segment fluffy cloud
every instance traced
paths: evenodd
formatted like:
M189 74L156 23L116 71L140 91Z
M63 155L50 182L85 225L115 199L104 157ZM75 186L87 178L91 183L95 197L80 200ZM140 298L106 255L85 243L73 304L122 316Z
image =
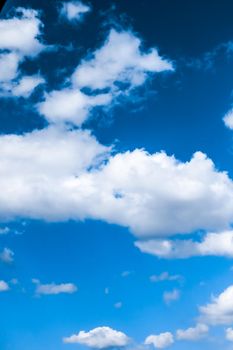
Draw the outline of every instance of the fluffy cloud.
M179 239L171 240L155 239L151 240L139 241L135 242L135 246L139 248L142 252L147 253L163 258L171 259L174 258L186 258L196 256L218 256L233 257L233 231L224 231L226 232L212 233L208 233L202 237L201 241L196 241L188 239L177 240Z
M109 35L103 46L94 53L90 59L88 58L82 61L80 65L76 68L71 78L70 87L57 91L53 91L45 95L44 101L39 106L39 112L43 115L51 122L70 122L79 126L88 118L90 110L97 106L104 106L111 105L121 94L128 94L130 89L142 85L150 74L158 73L164 71L172 71L173 67L171 63L160 56L156 49L152 49L148 52L140 49L141 45L141 41L133 33L125 31L118 32L115 30L111 30ZM86 87L90 90L89 95L79 90ZM107 91L101 92L102 88Z
M10 50L24 56L33 56L37 54L44 49L44 45L42 44L40 40L42 23L38 17L38 12L34 10L22 8L17 8L15 17L6 19L0 19L0 50Z
M9 290L10 288L8 284L9 283L4 282L6 281L1 280L0 283L0 292L4 292Z
M177 330L176 336L178 340L182 340L195 341L199 340L206 336L208 334L209 328L207 325L200 323L198 323L195 327L191 327L187 329L183 330L181 329Z
M7 248L4 248L2 252L0 252L0 261L1 261L8 264L13 262L14 260L14 252Z
M76 198L76 182L83 172L86 172L87 168L97 166L102 159L105 158L110 149L101 145L87 131L67 131L60 129L50 127L39 131L35 131L24 135L6 135L0 137L0 162L1 166L0 175L0 184L5 187L0 200L0 217L7 218L19 216L24 217L39 218L49 220L62 220L70 218L81 218L86 217L85 208L83 213L82 203L88 195L85 191Z
M200 319L209 324L215 325L226 324L231 324L233 321L233 285L232 285L227 288L220 294L216 297L212 297L212 302L206 305L199 308L200 310Z
M172 334L170 332L166 332L158 335L152 335L148 336L145 340L145 344L148 345L152 345L156 348L163 349L161 348L165 348L173 344L174 343L174 339Z
M100 106L104 106L109 104L112 98L110 94L99 94L95 96L89 96L78 90L70 89L64 89L59 91L54 91L50 93L46 94L44 102L38 104L38 109L41 114L44 115L49 122L58 124L66 121L74 124L81 125L87 118L91 110L95 107Z
M38 12L30 9L18 8L13 18L4 19L0 20L0 93L2 97L9 97L13 96L17 97L21 96L27 98L36 87L43 82L43 79L38 76L28 76L22 77L20 73L20 64L24 61L25 57L36 57L41 51L45 49L45 45L41 41L41 32L42 24L38 16Z
M166 304L170 304L170 303L179 299L180 297L180 291L176 289L175 289L171 291L166 291L163 293L163 297L164 301Z
M189 162L183 163L163 153L156 153L151 155L142 150L117 154L109 156L110 149L100 144L86 131L68 131L61 128L50 127L46 129L22 135L10 135L0 136L0 186L5 190L0 192L0 217L9 218L21 216L31 218L50 220L64 220L73 219L78 220L87 218L98 219L128 227L138 238L147 240L136 243L142 251L148 250L146 245L151 243L149 237L153 239L157 237L177 234L190 233L199 229L205 230L212 229L218 230L229 227L233 219L233 183L226 173L217 171L210 159L200 152L195 154ZM213 254L221 255L228 250L228 256L232 249L223 244L219 245L222 235L216 232L216 236L209 235L203 249L206 255L212 250ZM162 241L160 248L163 256L172 256L171 249L167 241ZM224 238L231 242L231 233L226 232ZM218 244L215 243L215 238L219 240Z
M76 343L85 345L92 348L100 349L104 349L112 347L121 347L125 346L129 344L130 340L123 332L117 331L108 327L98 327L96 328L89 331L90 332L80 331L77 335L73 335L69 337L63 339L64 343Z
M108 37L103 46L94 53L92 58L84 60L77 68L74 73L72 79L75 86L82 87L88 87L92 89L117 88L118 83L128 84L132 87L138 86L144 83L146 78L149 73L160 73L158 72L173 70L172 64L168 61L162 58L158 53L156 49L152 49L148 52L144 52L140 49L141 45L141 41L133 33L125 31L119 32L113 29L110 32Z
M231 328L227 328L225 332L226 338L227 340L233 342L233 329Z
M36 289L35 291L36 295L56 295L65 293L66 294L71 294L75 293L78 289L73 283L67 283L57 284L53 283L47 284L41 284L39 280L35 280L35 278L33 281L36 285Z
M89 12L90 12L91 8L87 5L84 4L80 1L69 1L71 2L66 2L62 4L61 15L63 16L70 21L76 21L74 22L80 21L82 20L84 15Z

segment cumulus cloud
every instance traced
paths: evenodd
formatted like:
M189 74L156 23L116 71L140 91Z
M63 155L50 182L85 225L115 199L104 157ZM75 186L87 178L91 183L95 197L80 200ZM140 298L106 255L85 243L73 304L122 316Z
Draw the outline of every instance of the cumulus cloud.
M152 335L148 336L145 340L145 344L148 345L152 345L156 348L162 349L170 346L174 343L174 339L173 335L169 332L165 332L158 335Z
M209 234L201 245L203 254L231 255L231 231L226 231L223 236L217 231L230 226L233 219L233 183L226 173L216 170L211 160L199 152L194 155L191 160L183 163L164 153L149 154L142 150L110 155L110 148L103 146L87 131L76 130L70 131L62 128L50 127L45 129L22 135L6 135L0 136L0 186L5 190L0 192L0 217L5 218L23 217L55 221L72 219L77 220L88 218L102 220L127 227L139 238L144 240L135 243L143 251L148 251L164 257L176 257L183 254L183 241L173 243L179 246L178 253L173 254L172 242L164 240L153 240L162 236L170 236L176 234L187 234L199 229L205 230L212 229L217 230L215 234ZM151 243L153 250L148 250ZM188 248L190 244L186 242ZM223 243L227 240L228 244Z
M141 85L145 82L149 75L166 71L172 71L173 67L171 63L160 56L155 48L148 51L141 49L141 40L135 36L132 32L126 31L117 31L112 29L108 37L103 46L94 52L91 57L85 58L75 70L71 78L70 86L58 91L53 91L45 95L44 101L39 106L39 111L47 119L51 122L70 122L79 126L88 118L90 110L97 106L103 106L112 105L119 95L128 94L130 89L135 88ZM89 94L79 90L86 88L90 90Z
M77 286L72 283L65 283L57 284L53 283L47 284L41 284L39 280L35 280L34 278L33 283L37 284L36 285L35 295L56 295L65 293L66 294L71 294L75 293L78 289Z
M6 135L0 137L0 162L1 166L0 175L0 179L1 186L6 186L2 192L3 197L0 200L0 217L5 219L18 216L32 218L39 218L47 220L62 220L74 217L81 219L86 217L85 208L82 209L82 202L88 194L85 189L78 188L84 192L79 195L75 194L78 179L87 168L97 166L102 159L106 157L110 149L98 143L96 139L88 132L79 130L67 131L51 127L43 130L38 130L22 135Z
M1 261L8 264L12 263L14 260L14 252L11 250L7 248L4 248L2 252L0 252L0 261Z
M0 20L0 93L2 97L21 96L27 98L35 88L42 83L42 78L34 76L21 76L20 71L20 64L24 61L25 57L29 57L34 58L47 47L41 42L41 35L42 23L39 18L37 11L23 8L16 9L14 17Z
M38 12L36 10L21 8L16 8L16 14L14 17L0 20L0 50L11 50L25 56L33 56L37 54L44 49L44 45L42 44L40 40L42 24L38 16Z
M212 301L206 305L199 308L200 312L200 320L202 320L206 323L214 325L227 325L232 323L233 321L233 285L231 285L227 288L221 293L216 297L212 297Z
M148 51L149 52L141 50L141 40L135 36L132 32L124 31L119 32L112 28L107 39L102 47L94 52L92 58L84 60L77 68L74 73L72 79L75 86L82 87L88 87L92 89L117 88L117 83L129 84L132 88L138 86L144 83L149 73L158 73L164 71L172 71L173 67L171 63L161 57L156 49L152 49Z
M195 256L218 256L233 257L233 230L229 231L214 233L208 233L204 235L200 241L196 241L188 239L183 239L167 240L159 239L140 241L135 242L135 246L139 248L142 252L151 254L161 258L171 259L174 258L187 258Z
M64 2L62 5L61 11L61 15L67 19L68 20L74 22L78 22L82 20L85 14L86 14L91 11L91 7L85 4L80 1L70 1L68 2Z
M129 344L130 340L123 332L117 331L109 327L98 327L96 328L89 331L90 332L81 331L77 334L75 334L69 337L63 338L64 343L76 343L88 346L89 347L99 349L104 349L112 347L123 347Z
M182 340L195 341L199 340L203 338L208 335L209 328L207 325L200 323L198 323L195 327L191 327L187 329L183 330L181 329L177 330L176 336L178 340Z
M0 292L4 292L9 290L10 288L7 282L6 282L2 280L0 282Z
M142 150L135 150L110 157L108 163L99 171L86 174L79 178L80 184L90 185L92 189L90 201L92 206L88 208L91 217L95 217L114 223L129 227L134 234L140 238L173 235L177 233L190 233L199 229L207 230L212 228L219 229L229 226L233 218L233 184L227 174L216 170L211 160L198 151L189 162L182 163L164 153L156 153L151 155ZM98 206L93 205L98 202Z
M159 275L151 275L150 277L150 281L153 282L170 281L176 281L181 279L182 277L179 275L171 275L167 272L164 272Z
M180 297L180 291L176 289L175 289L171 291L165 291L163 294L163 299L165 303L169 305L170 303L179 299Z
M38 109L41 114L45 116L47 120L51 123L55 123L57 124L67 122L72 122L73 124L80 125L86 120L91 110L95 107L108 105L112 99L111 95L107 93L94 96L87 95L79 90L70 89L70 88L57 91L53 91L45 95L45 101L38 104Z
M226 339L231 342L233 342L233 329L231 328L227 328L225 332Z

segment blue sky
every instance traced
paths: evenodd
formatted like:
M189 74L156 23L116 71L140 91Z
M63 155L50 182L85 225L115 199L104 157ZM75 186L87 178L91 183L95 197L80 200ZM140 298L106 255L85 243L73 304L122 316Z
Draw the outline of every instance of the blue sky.
M37 0L8 0L1 14L0 25L0 103L1 107L0 140L0 262L1 266L0 285L0 348L4 350L137 349L147 350L169 348L176 350L191 349L233 349L233 143L232 80L233 47L232 4L228 1L175 1L162 0L126 1L94 0L89 2L69 1L42 2Z

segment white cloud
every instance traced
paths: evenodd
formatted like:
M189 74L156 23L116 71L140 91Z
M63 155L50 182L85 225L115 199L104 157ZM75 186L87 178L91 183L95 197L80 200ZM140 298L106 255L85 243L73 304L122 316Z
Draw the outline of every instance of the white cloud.
M225 332L226 338L227 340L233 342L233 329L231 328L227 328Z
M0 292L4 292L9 290L10 288L6 281L1 280L0 283Z
M174 339L172 334L170 332L166 332L158 335L152 335L148 336L145 340L145 344L148 345L152 345L156 348L162 349L172 345L174 343Z
M160 256L169 257L190 256L189 245L193 250L193 241L167 241L159 237L191 233L199 229L206 230L215 229L216 233L207 235L201 244L201 254L232 255L232 231L220 233L217 231L229 227L233 219L233 183L226 173L217 171L210 159L198 151L189 162L182 163L164 153L149 154L142 150L109 155L110 149L100 144L86 131L69 131L62 128L51 127L23 135L0 135L0 186L5 189L0 194L0 217L5 218L23 217L56 221L72 219L77 220L89 218L100 220L128 227L139 238L145 240L135 243L141 250L154 253ZM185 247L189 254L184 252L183 243Z
M78 289L77 286L72 283L65 283L57 284L53 283L47 284L41 284L39 280L37 280L33 279L32 282L36 284L36 288L35 293L37 295L56 295L65 293L66 294L71 294L75 293Z
M203 338L208 335L209 328L207 325L200 323L198 323L195 327L191 327L187 329L183 330L181 329L177 330L176 336L178 340L182 340L195 341L199 340Z
M64 89L59 91L53 91L50 93L45 95L45 100L38 105L38 109L41 114L45 116L47 120L51 123L58 123L71 122L76 125L81 125L87 118L93 108L99 106L104 106L109 104L112 98L110 94L101 94L94 96L89 96L78 90L70 89Z
M147 253L163 258L171 259L174 258L186 258L196 256L218 256L233 257L233 231L224 231L226 232L213 233L209 233L205 234L201 241L196 241L188 239L184 239L180 240L177 239L173 240L167 240L159 239L140 241L135 242L135 246L139 248L142 252Z
M35 57L47 47L41 42L41 35L42 23L38 16L38 12L30 9L18 8L13 18L4 19L0 20L0 52L0 69L0 97L17 97L21 96L25 98L29 96L38 85L45 81L39 75L23 76L20 73L20 66L26 56Z
M38 86L45 83L45 80L41 77L38 75L34 75L32 76L24 76L20 79L16 85L12 87L12 94L17 97L29 97L31 94L35 89Z
M15 17L6 19L0 19L0 50L10 50L24 56L33 56L37 54L44 49L44 45L40 41L42 23L38 17L38 12L31 9L17 8Z
M230 110L224 117L223 119L225 126L229 128L229 129L233 129L233 110Z
M164 272L159 275L151 275L150 277L150 281L153 282L170 281L176 281L181 279L182 277L179 275L169 275L169 273L168 272Z
M175 289L171 291L166 291L163 293L163 297L164 301L166 304L170 304L170 303L179 299L180 297L180 291L176 289Z
M90 6L89 6L85 4L80 1L70 1L62 4L61 15L63 16L70 21L73 21L78 22L82 20L84 15L89 12L90 12L91 9Z
M216 297L212 297L212 301L208 304L199 308L200 312L200 320L205 322L206 323L214 325L226 324L231 324L233 321L233 285L231 285Z
M123 332L117 331L108 327L98 327L96 328L89 331L90 332L81 331L77 334L63 339L64 343L76 343L88 346L89 347L99 349L104 349L112 347L123 347L129 344L130 340Z
M1 84L6 83L12 80L17 76L18 72L18 67L21 60L21 58L18 54L14 52L9 52L11 53L4 53L0 54L0 82Z
M28 98L34 91L38 86L45 83L45 81L41 76L37 75L32 75L34 76L28 76L18 77L16 81L12 81L6 82L0 85L2 91L0 91L0 96L3 97L19 97Z
M82 204L88 194L83 187L83 193L79 195L75 193L78 184L77 182L82 173L86 173L88 167L96 167L109 151L109 148L105 147L98 143L94 137L88 132L79 130L68 131L51 127L46 129L33 131L24 135L6 135L0 137L0 162L1 166L0 177L0 183L4 191L1 191L0 198L0 217L5 219L17 216L32 218L39 218L47 220L65 220L72 217L81 219L86 217L86 211Z
M88 87L92 89L117 88L116 83L125 83L130 84L131 87L135 87L144 83L149 73L158 73L164 71L169 71L173 70L172 64L168 61L162 58L158 53L156 49L152 49L147 52L141 50L141 40L135 36L132 32L126 31L119 32L113 29L112 29L107 39L102 47L94 52L92 58L84 60L77 68L72 77L74 85L80 87Z
M80 187L92 188L91 195L88 199L88 203L92 203L88 208L90 217L102 219L108 222L128 226L135 235L141 238L172 235L178 233L190 233L199 229L207 230L212 228L219 229L228 227L233 219L233 184L226 173L217 171L211 161L203 154L199 152L194 155L190 162L182 163L162 152L151 155L142 150L117 154L109 158L109 162L98 171L86 174L79 178Z
M76 69L71 78L70 86L57 91L53 91L45 95L45 99L39 105L39 111L49 122L58 123L70 122L79 126L88 118L91 110L97 106L112 106L120 94L129 95L129 90L143 84L149 75L169 70L173 70L172 64L166 60L160 57L156 49L152 49L148 52L144 52L140 50L141 42L133 33L125 31L118 32L115 30L111 30L107 40L101 48L94 52L91 59L84 59ZM83 88L91 89L92 94L87 95L79 90ZM106 89L106 92L96 91L96 89Z
M8 263L8 264L13 262L14 260L14 252L7 248L4 248L2 252L0 252L0 261L5 262L3 263Z

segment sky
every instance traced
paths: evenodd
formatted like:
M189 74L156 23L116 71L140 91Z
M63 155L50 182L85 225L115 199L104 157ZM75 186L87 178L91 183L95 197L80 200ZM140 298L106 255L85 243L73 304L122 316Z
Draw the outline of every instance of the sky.
M7 0L0 16L0 291L0 349L5 350L107 350L152 350L156 349L201 350L233 350L233 74L233 46L232 3L227 0L176 0L108 0L72 1Z

